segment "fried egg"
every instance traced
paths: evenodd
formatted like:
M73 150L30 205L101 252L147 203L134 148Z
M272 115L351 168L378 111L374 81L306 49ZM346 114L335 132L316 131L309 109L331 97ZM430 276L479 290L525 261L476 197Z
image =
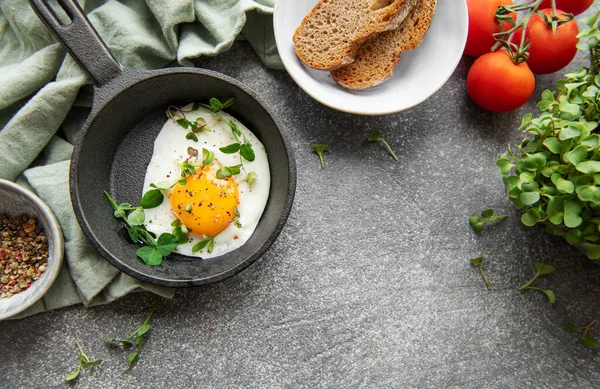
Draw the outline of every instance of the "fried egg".
M146 229L158 236L164 232L173 233L174 225L184 225L190 242L179 245L174 251L183 255L206 258L220 256L242 246L252 235L266 206L270 188L270 174L267 156L264 146L243 124L223 111L218 112L225 120L232 121L243 135L238 138L241 142L244 136L251 144L256 158L251 162L241 158L240 152L226 154L218 149L238 142L229 125L207 109L190 104L181 108L187 121L199 124L199 131L194 133L189 126L186 130L175 119L168 119L154 142L153 154L146 170L143 193L160 183L168 182L171 189L163 190L164 200L158 207L144 210ZM242 163L238 173L225 178L218 178L218 171L223 167L236 167ZM202 149L214 153L214 158L209 164L203 164L204 157ZM214 243L194 252L194 245L212 238ZM182 164L188 167L187 178L182 176Z

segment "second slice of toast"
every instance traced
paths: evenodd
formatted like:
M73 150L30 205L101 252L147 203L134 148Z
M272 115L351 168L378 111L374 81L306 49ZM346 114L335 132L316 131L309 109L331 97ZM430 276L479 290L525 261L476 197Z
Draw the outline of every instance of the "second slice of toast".
M417 4L397 29L383 32L371 38L363 43L358 50L353 62L332 71L331 76L338 84L349 89L360 90L378 85L392 77L397 64L400 60L400 55L406 51L415 49L423 40L432 20L436 6L436 0L418 0Z
M321 70L331 70L352 62L355 54L361 43L370 37L384 30L397 28L419 0L320 0L305 17L293 35L293 39L296 53L303 63L313 68Z

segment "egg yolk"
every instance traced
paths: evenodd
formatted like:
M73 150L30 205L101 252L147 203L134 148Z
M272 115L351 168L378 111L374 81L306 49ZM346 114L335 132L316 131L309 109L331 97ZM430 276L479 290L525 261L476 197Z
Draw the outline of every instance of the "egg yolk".
M199 235L215 236L235 220L235 209L239 203L238 186L234 177L223 179L216 178L217 167L214 164L195 169L195 173L187 177L185 185L176 184L171 194L171 202L172 210L177 216L188 228L192 234Z

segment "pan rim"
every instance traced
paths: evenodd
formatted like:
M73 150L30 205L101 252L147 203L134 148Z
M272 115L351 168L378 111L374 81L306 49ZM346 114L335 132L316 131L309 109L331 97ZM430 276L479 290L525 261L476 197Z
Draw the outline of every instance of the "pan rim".
M268 104L253 90L241 82L229 76L210 70L195 68L167 68L158 70L142 71L127 69L110 83L94 88L94 100L91 111L82 128L77 140L70 163L70 176L69 180L71 201L76 218L90 244L112 265L124 273L144 282L169 287L189 287L209 284L224 280L240 272L245 269L265 254L280 234L290 214L295 196L297 177L296 164L293 150L288 135L284 130L279 118ZM277 222L268 237L251 255L247 256L234 266L222 272L205 277L185 279L171 279L143 273L130 267L117 257L100 241L96 237L81 206L80 188L78 184L78 175L82 149L86 138L93 123L113 97L117 96L139 83L155 78L173 74L191 74L211 77L230 84L238 88L248 95L261 106L274 123L283 145L283 150L287 158L288 185L281 211L277 218Z

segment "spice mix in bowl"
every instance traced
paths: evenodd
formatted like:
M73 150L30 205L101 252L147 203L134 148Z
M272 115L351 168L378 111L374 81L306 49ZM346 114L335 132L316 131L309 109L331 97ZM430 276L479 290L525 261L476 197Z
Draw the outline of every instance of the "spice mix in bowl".
M63 235L57 220L47 205L33 193L9 181L0 179L0 320L13 316L25 310L41 298L48 290L58 275L62 264L64 249Z

